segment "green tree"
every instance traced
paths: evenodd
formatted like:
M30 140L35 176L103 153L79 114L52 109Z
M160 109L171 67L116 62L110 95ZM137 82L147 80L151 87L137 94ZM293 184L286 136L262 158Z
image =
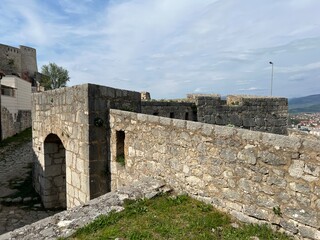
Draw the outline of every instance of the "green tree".
M56 89L56 88L65 87L70 78L67 70L59 66L54 63L50 63L47 65L43 65L41 69L41 73L43 74L40 81L40 85L44 87L46 91L47 90Z

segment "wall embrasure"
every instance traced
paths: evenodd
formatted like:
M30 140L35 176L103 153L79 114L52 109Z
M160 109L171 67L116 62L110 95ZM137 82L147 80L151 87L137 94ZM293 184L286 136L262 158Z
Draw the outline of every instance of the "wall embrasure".
M176 190L185 192L208 202L221 209L227 210L234 216L243 221L249 222L264 221L277 225L294 234L313 239L319 239L320 235L320 143L316 141L305 140L301 138L252 131L230 127L225 127L194 122L126 112L111 109L110 114L111 140L111 177L113 190L132 181L148 176L153 176L163 179ZM116 145L117 131L124 131L125 167L116 161Z

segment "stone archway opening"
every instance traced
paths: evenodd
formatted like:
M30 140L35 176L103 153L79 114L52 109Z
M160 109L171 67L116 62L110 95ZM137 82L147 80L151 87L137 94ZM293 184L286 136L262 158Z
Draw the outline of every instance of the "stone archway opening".
M44 142L44 157L45 167L44 165L45 173L45 184L43 198L43 203L46 208L55 208L66 209L67 205L66 200L66 151L64 146L62 142L58 136L54 134L49 134L46 138Z

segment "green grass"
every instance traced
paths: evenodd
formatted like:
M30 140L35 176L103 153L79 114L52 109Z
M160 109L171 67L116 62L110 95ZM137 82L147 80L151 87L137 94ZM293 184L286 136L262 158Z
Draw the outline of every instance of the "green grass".
M107 216L101 216L95 221L80 229L72 236L68 239L113 239L117 238L124 239L199 239L249 239L254 235L260 239L291 239L282 233L275 232L265 225L247 225L238 223L239 228L232 227L231 223L235 221L228 215L216 210L211 206L193 199L185 195L175 196L164 195L150 200L128 201L125 204L125 210L118 212L113 212Z
M22 144L32 140L32 130L33 129L29 128L11 137L5 139L1 141L0 142L0 148L3 147L10 145L18 146Z

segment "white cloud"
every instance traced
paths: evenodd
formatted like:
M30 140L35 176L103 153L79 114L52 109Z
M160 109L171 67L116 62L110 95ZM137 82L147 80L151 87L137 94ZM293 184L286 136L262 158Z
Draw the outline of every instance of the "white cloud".
M39 67L50 62L55 62L69 70L72 84L89 82L134 90L149 90L155 98L180 97L189 92L200 91L220 93L225 95L240 92L268 95L271 69L268 61L274 61L275 79L275 91L280 95L291 96L304 91L308 94L310 89L298 87L300 76L307 82L314 82L312 91L320 91L320 86L315 81L320 65L318 58L320 51L320 16L318 12L320 5L318 0L259 1L213 0L196 1L192 0L109 0L87 0L77 1L65 0L51 1L29 0L2 0L0 8L2 15L0 26L1 43L11 45L28 45L37 49Z

